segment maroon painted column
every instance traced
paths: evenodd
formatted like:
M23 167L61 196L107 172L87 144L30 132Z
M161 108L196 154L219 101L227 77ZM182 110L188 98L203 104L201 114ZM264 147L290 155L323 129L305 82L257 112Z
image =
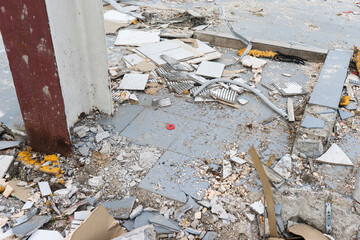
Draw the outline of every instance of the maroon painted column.
M48 153L60 153L64 155L69 155L72 151L71 142L67 125L64 103L61 89L60 82L49 25L45 2L45 0L0 0L0 28L9 62L19 103L28 137L29 144L35 150Z

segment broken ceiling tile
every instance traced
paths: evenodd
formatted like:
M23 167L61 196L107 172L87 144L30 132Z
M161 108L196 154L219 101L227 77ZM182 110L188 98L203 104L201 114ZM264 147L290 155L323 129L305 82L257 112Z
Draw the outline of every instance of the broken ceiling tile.
M353 117L356 115L350 112L339 109L338 110L339 114L341 119L344 120L349 119L347 118Z
M124 30L119 30L118 33L117 37L115 41L115 45L124 46L140 46L146 44L159 42L160 40L160 35L159 37L160 32L159 30L143 31L144 30L130 29L122 29Z
M316 161L317 161L330 164L343 165L350 166L354 166L354 165L350 159L348 157L341 149L338 145L334 143L331 146L323 155L316 159Z
M101 203L109 212L114 218L121 219L128 219L132 211L132 210L136 197L132 196L132 197L121 199L123 200L115 200L103 202Z
M312 116L306 115L301 124L301 128L302 127L310 129L321 129L325 127L325 122L321 119Z
M120 86L119 88L123 90L144 90L147 82L148 82L149 74L125 74L122 80L121 81Z
M10 167L14 159L14 157L13 156L5 155L0 155L0 178L3 178L6 174Z
M122 24L119 26L127 26L133 22L136 18L124 13L122 13L116 10L110 10L104 13L104 20L115 23Z
M134 53L135 54L131 54L129 55L123 56L124 61L125 61L133 67L137 64L143 61L144 59L140 56L138 54Z
M18 147L20 143L19 141L0 141L0 150L4 150L10 148Z
M263 213L264 215L265 209L265 208L262 202L261 201L260 199L259 201L255 202L252 204L250 206L251 209L258 214L262 215Z
M292 168L292 160L290 154L285 154L277 163L273 169L275 171L285 178L286 179L288 179L290 177Z
M225 64L216 62L204 61L202 61L197 70L196 73L198 75L215 78L220 78L222 75L223 71L225 67Z
M40 189L41 193L41 194L44 198L44 196L49 196L52 192L51 190L48 182L38 182L38 185Z
M229 161L225 159L223 159L223 177L224 179L231 175L232 171L232 167L230 161Z
M30 236L28 240L59 240L63 240L64 238L60 233L56 231L44 230L38 230Z
M267 61L262 59L256 58L248 55L244 57L241 60L242 65L248 67L256 68L260 68L264 66L267 62Z

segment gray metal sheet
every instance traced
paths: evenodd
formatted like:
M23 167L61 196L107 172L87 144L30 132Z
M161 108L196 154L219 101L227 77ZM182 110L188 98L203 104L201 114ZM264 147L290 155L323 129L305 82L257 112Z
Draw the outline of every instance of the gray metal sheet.
M347 72L352 53L347 51L330 50L323 66L319 77L317 81L311 96L309 103L311 104L323 106L335 109L337 109L341 95L344 83L347 76Z

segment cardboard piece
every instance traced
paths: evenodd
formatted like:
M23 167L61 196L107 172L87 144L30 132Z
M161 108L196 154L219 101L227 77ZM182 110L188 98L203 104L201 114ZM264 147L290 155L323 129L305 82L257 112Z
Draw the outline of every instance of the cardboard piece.
M270 234L271 237L279 237L277 230L275 211L275 206L271 187L270 182L267 176L262 163L254 147L252 146L249 150L250 155L256 169L260 178L263 188L266 201L268 217L269 222Z
M30 189L24 187L18 186L16 185L21 181L19 180L13 180L8 183L8 185L9 185L13 188L13 192L11 194L12 196L17 198L24 202L25 202L32 196L31 193Z
M316 159L316 161L325 163L330 164L342 165L349 166L354 166L354 165L350 159L348 157L341 149L338 145L334 143L331 146L323 155Z
M96 240L100 239L105 240L110 240L119 236L123 235L125 231L117 222L107 211L104 207L100 204L82 224L73 232L65 239L70 240L84 240L82 239L91 240Z
M289 227L289 232L301 236L306 240L328 240L328 238L321 233L321 232L314 228L308 225L304 224L296 224L296 225Z

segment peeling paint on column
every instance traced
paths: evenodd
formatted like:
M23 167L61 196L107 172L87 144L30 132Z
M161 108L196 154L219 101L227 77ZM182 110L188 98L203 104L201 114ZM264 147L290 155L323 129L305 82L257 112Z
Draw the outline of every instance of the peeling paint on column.
M72 150L70 138L67 126L63 96L61 90L60 83L49 26L45 2L44 0L32 0L30 4L28 0L18 0L14 1L4 0L0 0L0 28L3 38L22 114L28 137L29 144L36 150L49 153L60 153L66 155L70 154Z

